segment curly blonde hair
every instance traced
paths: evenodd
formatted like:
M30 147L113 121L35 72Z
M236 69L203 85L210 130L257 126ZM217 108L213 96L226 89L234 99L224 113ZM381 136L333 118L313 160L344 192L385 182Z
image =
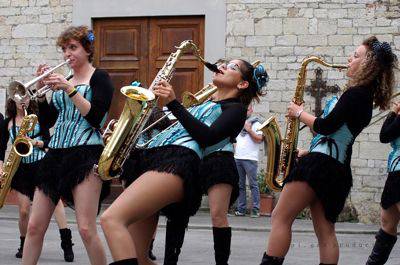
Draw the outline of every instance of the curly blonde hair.
M349 81L348 86L365 86L370 87L373 91L373 98L375 106L380 108L382 110L389 109L390 101L395 85L395 77L394 70L398 68L398 64L397 57L392 53L390 49L383 54L378 53L374 46L377 43L381 44L375 36L371 36L363 41L362 45L366 46L366 58L361 65L361 66L355 74L353 79Z
M73 26L69 27L64 31L61 33L57 40L57 46L61 47L68 43L71 39L75 40L81 43L81 44L85 50L85 51L89 53L89 62L93 61L94 48L94 44L93 40L89 36L94 33L86 26L84 25L80 26Z

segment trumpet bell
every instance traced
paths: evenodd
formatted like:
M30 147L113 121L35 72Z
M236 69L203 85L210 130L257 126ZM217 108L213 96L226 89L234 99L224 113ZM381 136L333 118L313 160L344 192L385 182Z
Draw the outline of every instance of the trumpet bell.
M14 81L10 83L8 89L8 93L9 97L15 101L20 103L24 101L29 96L27 93L28 90L26 88L23 83L22 83L18 81Z

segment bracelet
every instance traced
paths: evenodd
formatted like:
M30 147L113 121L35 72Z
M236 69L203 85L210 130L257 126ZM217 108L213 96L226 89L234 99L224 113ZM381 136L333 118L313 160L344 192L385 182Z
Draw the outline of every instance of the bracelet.
M74 88L71 92L68 93L68 95L71 99L74 95L76 95L78 91L76 91L78 90Z
M300 116L304 110L302 109L296 112L296 118L300 118Z

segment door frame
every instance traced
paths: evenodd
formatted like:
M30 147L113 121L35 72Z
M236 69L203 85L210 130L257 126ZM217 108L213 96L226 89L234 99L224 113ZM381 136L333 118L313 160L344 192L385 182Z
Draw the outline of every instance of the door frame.
M183 15L187 16L194 15L205 15L205 50L204 52L206 60L213 62L225 56L226 24L226 5L225 1L215 0L171 0L165 1L159 0L155 1L141 0L120 0L116 1L94 0L74 0L73 6L72 21L74 25L79 25L83 24L92 26L92 18L135 17L168 16L178 16ZM212 74L210 71L204 71L204 84L211 82Z

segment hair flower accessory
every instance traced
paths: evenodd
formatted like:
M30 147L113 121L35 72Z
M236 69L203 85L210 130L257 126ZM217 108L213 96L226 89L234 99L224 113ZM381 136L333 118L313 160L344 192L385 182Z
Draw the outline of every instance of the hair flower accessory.
M261 90L266 84L269 80L269 76L268 74L262 65L260 64L254 68L253 75L253 77L257 84L258 90Z
M90 30L87 35L87 40L92 43L94 42L95 38L93 31Z

